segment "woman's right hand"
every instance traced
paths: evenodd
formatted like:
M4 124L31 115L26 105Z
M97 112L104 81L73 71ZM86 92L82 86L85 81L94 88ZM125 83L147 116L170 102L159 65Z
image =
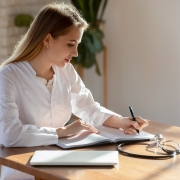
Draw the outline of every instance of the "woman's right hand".
M89 124L80 120L79 118L78 120L77 120L74 122L64 127L57 128L56 131L58 135L58 138L69 136L71 136L77 134L82 130L87 130L94 133L99 133L99 132L96 128Z

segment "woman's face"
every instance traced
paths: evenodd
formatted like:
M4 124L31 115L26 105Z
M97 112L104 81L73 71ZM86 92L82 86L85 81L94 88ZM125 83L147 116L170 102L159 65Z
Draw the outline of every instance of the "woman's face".
M47 54L46 55L48 59L51 63L56 65L61 68L64 68L68 62L69 63L71 61L72 57L77 57L78 55L78 50L77 52L78 45L81 41L83 33L84 32L83 28L74 28L67 34L63 36L59 36L58 38L54 39L53 39L51 35L49 35L48 46L49 47L45 50Z

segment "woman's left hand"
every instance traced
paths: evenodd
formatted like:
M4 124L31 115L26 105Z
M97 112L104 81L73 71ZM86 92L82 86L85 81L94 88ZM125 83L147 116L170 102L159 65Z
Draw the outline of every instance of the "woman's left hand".
M141 118L142 117L135 117L136 121L132 121L132 118L128 117L122 117L112 116L106 120L103 124L103 126L106 126L116 128L122 128L124 131L124 133L129 134L136 134L137 132L136 130L142 131L143 128L148 126L149 124L146 120Z

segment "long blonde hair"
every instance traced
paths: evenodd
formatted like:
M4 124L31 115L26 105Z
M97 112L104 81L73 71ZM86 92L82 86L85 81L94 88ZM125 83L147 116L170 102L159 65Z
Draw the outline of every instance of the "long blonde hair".
M51 34L53 38L57 38L59 36L67 34L72 28L77 27L84 28L84 30L88 28L88 23L84 20L79 12L72 4L61 2L57 3L56 1L56 3L52 3L48 4L42 8L34 19L30 27L26 33L15 46L12 55L5 61L1 64L0 68L7 64L14 62L23 61L29 60L34 58L40 51L43 46L43 41L46 36L50 33Z

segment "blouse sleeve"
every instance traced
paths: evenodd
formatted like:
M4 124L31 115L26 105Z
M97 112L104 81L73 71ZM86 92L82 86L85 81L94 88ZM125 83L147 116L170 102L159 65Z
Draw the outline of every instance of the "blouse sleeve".
M39 146L44 145L57 144L58 142L58 136L56 132L55 128L41 127L41 128L34 125L29 124L24 126L19 118L19 116L18 107L16 103L16 89L14 83L12 74L8 73L2 73L2 70L0 73L0 144L5 146L6 147L22 147Z
M95 102L91 93L89 89L87 89L79 76L75 70L73 66L71 66L70 74L71 84L71 92L72 106L72 110L73 114L80 118L84 121L93 125L94 126L101 126L105 120L107 120L109 117L113 115L120 116L120 115L101 106L100 105L99 103Z

